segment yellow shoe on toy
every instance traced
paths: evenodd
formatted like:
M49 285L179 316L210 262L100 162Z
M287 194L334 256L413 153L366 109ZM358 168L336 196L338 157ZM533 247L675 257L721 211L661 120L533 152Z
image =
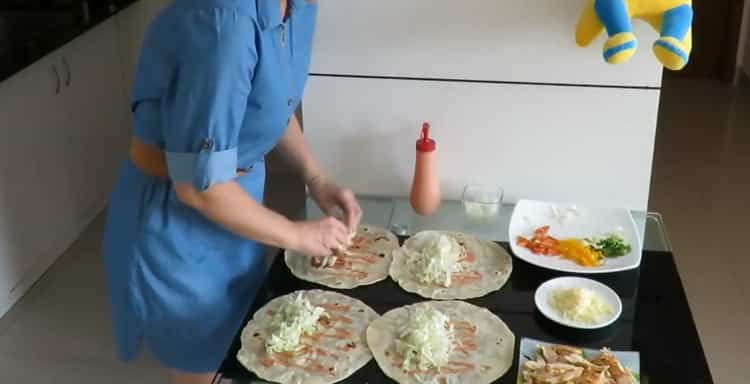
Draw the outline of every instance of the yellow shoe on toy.
M637 38L633 33L627 32L623 32L611 36L606 42L604 46L604 51L603 55L606 62L612 64L621 64L626 62L635 54L637 47Z
M662 37L654 43L653 48L654 53L658 60L667 68L674 71L681 70L687 65L689 54L684 44L675 38L669 37Z

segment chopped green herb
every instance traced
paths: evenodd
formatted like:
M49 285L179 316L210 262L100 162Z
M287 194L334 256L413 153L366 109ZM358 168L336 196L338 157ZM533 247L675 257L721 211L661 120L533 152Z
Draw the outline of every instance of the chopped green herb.
M608 258L620 257L629 253L633 249L630 245L626 243L623 237L617 234L611 234L604 237L593 239L586 239L587 245L597 251L601 252L604 256Z

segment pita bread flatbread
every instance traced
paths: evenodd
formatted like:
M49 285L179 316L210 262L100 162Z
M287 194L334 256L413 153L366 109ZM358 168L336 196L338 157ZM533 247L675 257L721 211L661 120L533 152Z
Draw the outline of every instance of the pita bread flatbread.
M352 240L352 246L344 253L331 257L327 260L314 258L289 251L285 251L285 261L292 274L301 279L336 289L351 289L359 286L373 284L387 278L389 269L393 256L393 251L399 247L398 238L392 233L386 229L373 226L361 225Z
M512 258L502 247L495 243L482 241L473 236L455 232L426 231L418 233L407 240L401 248L393 252L393 261L390 268L390 276L406 291L415 293L426 298L440 300L465 299L481 297L499 289L506 283L512 272ZM409 253L414 252L420 252L428 243L441 234L453 237L465 250L465 254L459 260L463 268L461 272L454 273L451 286L446 287L435 284L424 284L418 280L415 270L415 265L409 262Z
M284 384L329 384L344 380L366 364L372 357L366 343L366 328L379 314L362 302L348 296L333 292L320 290L308 290L295 292L272 300L255 313L241 333L241 348L236 357L243 366L257 375L261 379ZM270 322L274 313L285 301L300 293L314 306L323 307L328 316L318 321L319 330L315 334L302 337L302 349L295 353L277 353L271 356L266 353L265 340L270 334Z
M367 330L367 342L378 364L384 373L399 384L461 384L465 383L480 384L491 383L503 376L513 364L515 336L501 319L487 310L462 301L430 301L394 309L372 322ZM410 312L421 306L432 307L447 316L454 329L454 340L448 363L438 369L404 371L402 367L403 357L399 355L395 347L402 325L408 320Z

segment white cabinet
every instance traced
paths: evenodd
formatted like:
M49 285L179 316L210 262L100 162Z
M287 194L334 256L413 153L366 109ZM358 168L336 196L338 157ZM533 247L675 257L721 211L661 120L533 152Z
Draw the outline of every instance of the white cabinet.
M69 84L63 89L62 98L67 123L65 148L62 157L67 171L65 177L70 180L71 193L66 200L70 214L79 213L88 219L102 209L104 201L111 189L120 161L125 157L129 142L130 128L127 122L128 111L122 88L122 74L117 43L117 30L115 21L110 19L62 48L59 53L59 61L63 68L63 81Z
M0 84L0 113L3 137L0 141L0 315L24 292L22 285L29 284L25 278L30 270L44 258L50 256L51 246L47 239L58 234L57 221L60 216L56 211L48 211L49 202L56 199L58 191L69 189L53 181L59 179L59 162L61 158L61 149L56 146L64 140L64 128L61 123L65 114L61 104L61 95L56 93L55 88L62 90L62 84L56 80L53 57L46 57ZM55 186L54 190L48 190L51 183Z
M19 73L0 84L0 114L3 137L0 141L0 316L4 313L64 250L68 247L103 208L111 188L117 165L123 158L128 145L129 131L126 118L127 110L122 88L122 74L117 43L117 30L114 19L103 23Z
M4 136L0 140L0 317L78 236L94 217L104 208L121 160L125 157L129 141L131 120L127 103L144 32L148 23L169 0L141 0L10 78L0 83L0 130Z

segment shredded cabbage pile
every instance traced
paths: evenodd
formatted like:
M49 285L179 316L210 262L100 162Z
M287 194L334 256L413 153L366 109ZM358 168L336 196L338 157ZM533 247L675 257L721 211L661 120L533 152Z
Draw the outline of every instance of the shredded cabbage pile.
M452 349L454 338L453 328L447 316L433 308L417 307L410 315L408 321L402 325L399 331L399 337L395 342L396 351L403 356L404 360L401 368L408 371L417 368L421 370L440 367L448 362Z
M429 284L437 284L446 287L451 285L451 274L461 270L461 266L458 260L462 254L463 248L453 237L441 234L431 239L421 252L411 252L410 261L416 266L415 270L417 279L422 283Z
M270 324L270 336L266 339L265 344L266 351L269 355L281 352L293 352L300 349L300 339L302 335L310 335L317 331L317 323L320 318L326 315L324 309L320 307L315 307L305 298L300 294L297 295L285 301L273 315Z

